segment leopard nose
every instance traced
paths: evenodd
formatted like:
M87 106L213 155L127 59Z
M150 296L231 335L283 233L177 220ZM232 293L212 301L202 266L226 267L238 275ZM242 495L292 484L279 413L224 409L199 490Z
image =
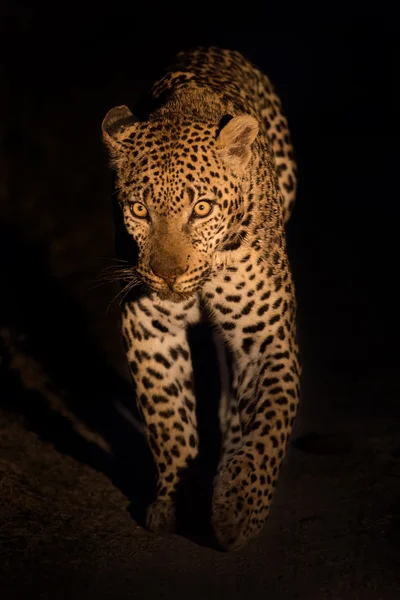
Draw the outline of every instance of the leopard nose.
M182 275L188 270L188 266L185 268L178 266L170 268L163 266L154 261L150 265L152 270L155 275L171 283L174 283L178 277Z

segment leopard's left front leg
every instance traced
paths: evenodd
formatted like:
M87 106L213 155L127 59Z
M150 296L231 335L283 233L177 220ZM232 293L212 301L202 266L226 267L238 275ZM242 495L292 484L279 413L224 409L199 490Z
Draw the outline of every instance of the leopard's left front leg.
M238 407L242 434L239 447L222 459L214 485L213 508L213 526L221 545L230 550L240 548L254 535L258 533L267 519L271 500L294 421L298 402L300 369L295 334L295 303L293 286L289 269L284 258L282 264L287 266L278 272L266 262L255 266L256 261L244 256L237 266L232 267L206 288L205 295L214 316L215 322L231 347L233 356L233 399Z

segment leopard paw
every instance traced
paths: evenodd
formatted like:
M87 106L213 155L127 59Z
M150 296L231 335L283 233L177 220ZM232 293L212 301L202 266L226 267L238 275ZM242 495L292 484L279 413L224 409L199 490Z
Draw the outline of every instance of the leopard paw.
M172 501L156 500L148 507L146 517L146 525L148 529L154 533L162 534L165 533L173 533L175 530L176 522L175 505Z
M246 545L250 538L258 534L265 522L268 515L269 503L268 491L265 485L266 481L265 477L260 477L257 467L250 460L239 451L226 465L221 468L214 481L212 516L213 529L219 543L223 549L231 551L239 549Z

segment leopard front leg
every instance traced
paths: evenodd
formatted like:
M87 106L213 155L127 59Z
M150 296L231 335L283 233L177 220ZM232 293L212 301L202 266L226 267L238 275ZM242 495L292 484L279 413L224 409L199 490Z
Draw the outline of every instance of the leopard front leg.
M192 368L189 346L186 337L186 325L198 321L199 313L197 298L184 303L161 302L157 297L151 296L125 304L122 318L123 332L130 371L135 385L138 404L144 419L147 437L158 472L157 498L148 509L146 517L146 525L153 532L166 532L173 531L175 526L175 498L178 485L185 470L198 453L198 435L196 429L195 401Z
M218 540L225 549L238 549L260 531L268 516L271 500L294 421L299 397L299 377L300 371L295 334L295 306L294 293L289 271L274 276L263 263L249 272L256 277L249 278L245 260L243 264L229 268L231 274L207 289L206 296L216 324L230 346L233 354L233 395L238 408L241 428L241 437L238 444L221 458L219 471L214 483L213 504L213 524Z

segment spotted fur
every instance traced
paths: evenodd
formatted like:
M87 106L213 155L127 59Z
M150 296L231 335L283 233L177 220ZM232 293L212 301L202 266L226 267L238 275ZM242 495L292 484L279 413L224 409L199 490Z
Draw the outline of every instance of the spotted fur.
M141 294L125 303L122 313L123 331L127 356L149 442L158 471L158 496L147 512L147 526L157 532L174 529L176 489L184 471L199 452L190 350L186 335L187 326L200 320L201 307L205 306L219 336L230 348L234 362L229 401L223 411L223 446L213 494L213 528L223 548L238 549L260 530L268 515L273 492L295 418L298 401L300 369L295 334L295 294L286 249L284 223L291 214L295 193L295 166L288 128L280 103L267 77L235 51L203 48L179 54L175 64L152 89L152 106L145 119L137 120L125 105L110 110L103 122L103 138L111 154L125 230L137 246L138 260L124 272L129 285L141 282Z

